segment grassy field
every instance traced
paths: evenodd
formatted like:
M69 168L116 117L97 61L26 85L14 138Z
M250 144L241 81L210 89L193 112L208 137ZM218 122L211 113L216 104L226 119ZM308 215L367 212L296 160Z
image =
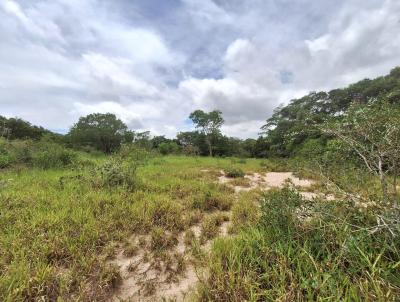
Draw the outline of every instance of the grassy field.
M45 295L50 301L59 296L67 299L95 300L107 296L117 279L115 272L106 266L103 256L112 253L114 242L123 242L133 234L147 232L157 226L170 231L181 231L186 229L198 215L221 210L229 210L234 199L232 190L225 186L217 185L213 176L199 171L203 169L219 169L233 165L230 159L222 159L174 157L151 158L146 165L138 168L135 188L129 189L122 185L105 186L93 175L92 166L102 164L108 160L104 157L85 159L83 164L63 169L16 168L2 171L0 175L1 194L0 199L1 214L0 219L0 298L5 301L32 300ZM246 171L261 169L260 160L246 160L246 164L238 164Z
M82 156L78 162L65 168L47 169L15 167L0 172L0 301L108 301L122 283L118 267L109 264L121 249L125 255L134 255L140 247L153 258L182 263L180 267L193 263L208 270L191 299L203 301L308 301L312 300L337 301L395 301L400 299L400 240L384 230L369 232L376 221L371 210L363 211L346 202L313 201L312 205L291 189L275 190L265 194L257 190L236 194L230 185L216 183L220 170L240 169L246 173L288 169L285 163L265 160L173 156L153 157L138 161L128 157ZM207 258L198 249L206 241L218 236L220 224L230 219L230 236L216 239ZM191 246L192 260L165 251L176 245L181 234L185 234L185 242ZM200 224L202 242L196 242L190 228ZM149 243L134 245L131 238L149 236ZM312 219L303 219L298 213L299 208ZM172 273L179 274L177 267Z

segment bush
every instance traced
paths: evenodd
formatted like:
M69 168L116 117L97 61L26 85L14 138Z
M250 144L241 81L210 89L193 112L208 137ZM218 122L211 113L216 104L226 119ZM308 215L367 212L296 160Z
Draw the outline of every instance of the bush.
M0 169L6 168L10 166L13 162L13 158L8 154L1 154L0 152Z
M245 173L239 168L228 168L230 169L226 169L225 172L227 177L234 178L244 177L245 175Z
M177 143L173 142L163 142L165 143L161 143L158 148L160 153L164 155L170 154L174 154L178 153L180 148Z
M229 195L214 191L208 190L207 191L198 195L194 197L192 205L193 208L198 209L205 211L219 210L223 211L227 211L231 208L232 204L232 197Z
M136 188L138 184L138 181L136 171L138 167L138 163L131 161L124 161L120 158L116 157L112 157L99 167L95 169L94 174L100 177L101 186L111 188L122 186L128 189L132 190Z
M371 230L376 223L374 217L369 212L361 212L346 202L339 203L313 202L313 219L309 221L301 221L295 213L306 204L297 193L288 189L266 193L262 208L262 217L260 223L256 226L248 228L235 237L216 240L208 264L209 271L208 278L199 291L200 301L275 301L279 300L292 301L397 301L400 294L397 266L400 260L400 241L398 236L392 236L388 230L382 230L371 234Z
M59 145L55 144L47 144L40 148L42 149L33 154L32 158L33 166L44 169L57 168L62 168L72 164L75 160L77 158L77 154L73 151L67 149Z

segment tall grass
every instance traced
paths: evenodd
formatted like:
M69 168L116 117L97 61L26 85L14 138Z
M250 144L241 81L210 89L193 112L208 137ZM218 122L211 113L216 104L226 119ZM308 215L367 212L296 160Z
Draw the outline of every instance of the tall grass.
M215 242L208 266L210 270L209 277L199 289L199 300L204 301L396 301L400 298L400 240L386 231L371 233L369 227L376 225L370 213L360 212L346 203L330 204L315 204L312 211L313 219L306 222L299 219L298 208L305 203L298 194L287 189L280 191L265 194L262 209L262 216L258 225L248 228L237 236L229 239L220 239Z
M111 157L86 155L80 153L73 164L46 169L27 163L21 168L12 166L0 172L0 301L38 301L42 299L54 301L58 298L67 301L102 301L107 299L120 280L119 271L105 264L107 257L115 253L117 243L123 244L128 238L153 231L154 247L169 245L159 242L161 231L171 233L182 232L194 223L199 223L204 211L211 212L225 207L233 198L233 191L224 186L220 186L199 169L208 167L218 169L220 165L229 165L229 161L204 158L169 157L161 158L146 157L145 163L141 154L125 150ZM201 202L199 208L193 204L196 200ZM257 161L248 163L257 167Z

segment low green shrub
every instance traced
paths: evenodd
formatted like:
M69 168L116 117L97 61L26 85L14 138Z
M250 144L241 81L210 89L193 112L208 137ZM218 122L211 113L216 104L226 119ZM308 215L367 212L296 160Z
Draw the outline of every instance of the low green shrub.
M226 211L230 209L232 205L232 196L229 194L225 194L221 192L211 190L207 190L196 195L193 197L192 208L201 210L206 211L210 211L217 210Z
M59 145L51 144L38 151L33 154L32 158L33 166L44 169L58 168L62 168L73 164L74 160L77 158L77 154L73 151L65 148Z
M231 178L235 178L244 177L245 175L245 173L239 168L229 168L225 170L226 176Z
M7 154L1 154L0 152L0 169L3 169L9 167L13 163L13 159L11 155Z
M288 189L266 193L264 199L260 223L253 227L247 228L234 237L217 239L213 246L208 265L209 272L207 280L201 285L198 292L200 301L335 301L397 301L400 296L400 282L398 271L400 260L400 237L391 235L394 230L382 229L372 232L376 223L376 218L368 211L360 211L347 202L330 203L313 201L312 220L303 221L298 217L297 210L306 204L297 193ZM215 228L211 228L211 234L215 234Z

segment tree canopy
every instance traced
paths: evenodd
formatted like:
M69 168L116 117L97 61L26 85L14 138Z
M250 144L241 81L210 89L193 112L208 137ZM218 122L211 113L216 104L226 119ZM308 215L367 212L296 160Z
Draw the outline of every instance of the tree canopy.
M192 112L189 117L195 125L197 129L199 129L205 136L205 140L208 147L210 157L213 155L213 151L212 136L216 136L220 134L220 128L224 122L224 120L222 117L222 112L217 110L212 111L207 113L201 110L197 110Z
M117 119L115 115L110 113L103 114L99 113L94 113L80 118L78 122L72 127L68 135L73 145L83 146L84 145L89 145L106 153L110 153L120 148L122 142L127 142L132 141L133 137L132 132L128 130L127 126L119 119Z

